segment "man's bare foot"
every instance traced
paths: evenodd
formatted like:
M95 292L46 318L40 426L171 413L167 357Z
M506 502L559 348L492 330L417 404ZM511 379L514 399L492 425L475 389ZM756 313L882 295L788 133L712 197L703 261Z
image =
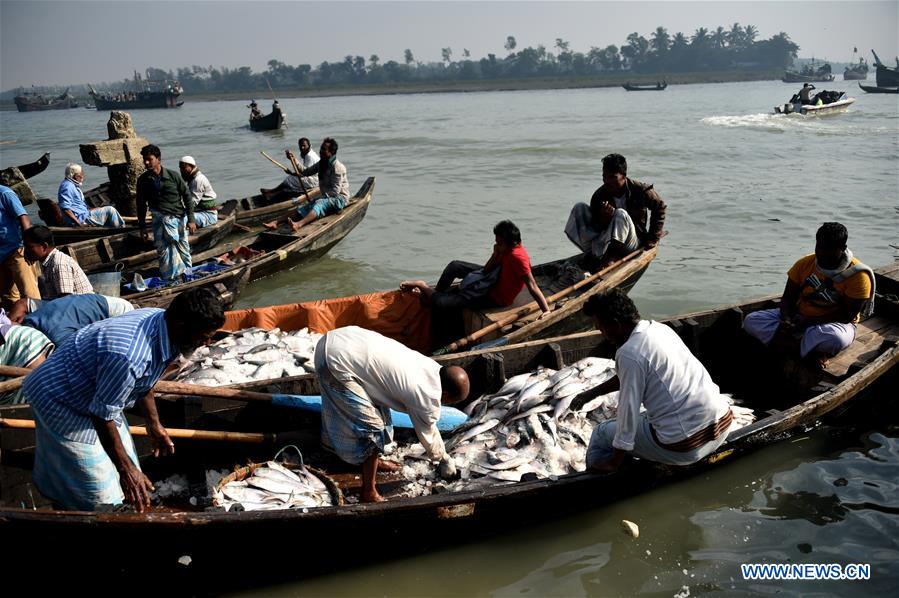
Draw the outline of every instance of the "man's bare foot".
M396 472L401 469L401 465L393 461L382 459L384 458L379 458L378 469L385 472L390 473Z
M294 232L299 232L300 230L303 226L302 222L297 222L289 221L292 228Z
M361 502L366 503L373 503L386 502L386 499L381 496L375 489L374 491L370 492L363 492L361 495Z
M275 230L278 228L278 224L276 220L271 222L263 223L264 228L268 230Z

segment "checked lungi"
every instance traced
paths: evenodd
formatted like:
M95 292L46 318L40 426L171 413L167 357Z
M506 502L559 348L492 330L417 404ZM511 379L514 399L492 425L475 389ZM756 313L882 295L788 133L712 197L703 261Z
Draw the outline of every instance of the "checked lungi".
M392 421L389 408L376 406L365 394L360 387L355 392L334 377L327 364L325 353L326 338L322 336L315 349L315 369L319 382L322 399L322 444L349 464L358 465L362 463L372 455L383 453L384 447L392 441L393 433Z
M188 237L187 216L176 216L166 215L153 211L152 226L155 247L158 255L160 276L164 279L170 280L179 277L184 271L192 266L191 253Z

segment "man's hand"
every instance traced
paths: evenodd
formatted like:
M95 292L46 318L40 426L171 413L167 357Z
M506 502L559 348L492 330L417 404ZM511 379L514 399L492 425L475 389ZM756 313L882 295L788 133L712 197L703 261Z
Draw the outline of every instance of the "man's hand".
M197 224L193 222L189 222L187 226L190 233L191 234L196 234L196 233L198 229Z
M174 454L175 450L174 444L168 435L164 427L158 424L147 426L147 432L155 446L153 453L154 457L165 456Z
M644 244L646 249L650 249L656 247L659 241L656 239L649 239L651 240L647 240Z
M550 310L546 310L548 311L544 311L538 316L538 320L542 320L547 317L551 315L552 311Z
M145 508L150 507L150 493L155 490L154 486L146 476L136 467L131 463L127 468L119 471L120 479L120 484L124 494L125 501L133 505L137 512L143 512Z
M438 466L438 473L442 479L447 480L455 479L458 475L455 463L452 457L448 456L441 460Z

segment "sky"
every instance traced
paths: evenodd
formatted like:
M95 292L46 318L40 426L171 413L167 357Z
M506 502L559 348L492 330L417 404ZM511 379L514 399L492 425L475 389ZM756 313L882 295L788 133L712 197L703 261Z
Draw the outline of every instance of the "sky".
M381 63L391 60L402 62L405 48L411 49L417 61L441 61L441 48L452 47L454 61L467 49L476 60L491 52L502 58L506 36L515 36L519 49L542 44L551 50L557 37L569 41L571 51L587 52L591 46L623 45L628 34L635 31L648 38L657 25L690 36L699 26L711 29L736 23L756 25L761 40L784 30L801 48L798 56L844 62L853 61L853 46L870 62L872 47L889 64L899 52L899 1L812 1L782 0L778 2L705 1L487 2L439 1L314 2L141 0L91 1L0 0L0 91L30 85L73 84L123 80L151 65L166 70L192 65L237 67L250 66L254 72L265 71L271 58L293 65L340 61L347 55L379 56Z

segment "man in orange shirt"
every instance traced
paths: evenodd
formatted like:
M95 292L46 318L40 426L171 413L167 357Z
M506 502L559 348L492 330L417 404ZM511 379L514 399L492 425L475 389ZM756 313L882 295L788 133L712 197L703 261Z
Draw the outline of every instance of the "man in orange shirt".
M854 257L847 247L848 231L841 223L827 222L817 230L815 252L798 260L788 272L788 278L779 309L763 310L746 315L743 326L748 333L767 345L772 343L795 351L798 345L799 355L823 367L828 359L848 347L855 339L857 322L872 312L875 289L873 271Z

